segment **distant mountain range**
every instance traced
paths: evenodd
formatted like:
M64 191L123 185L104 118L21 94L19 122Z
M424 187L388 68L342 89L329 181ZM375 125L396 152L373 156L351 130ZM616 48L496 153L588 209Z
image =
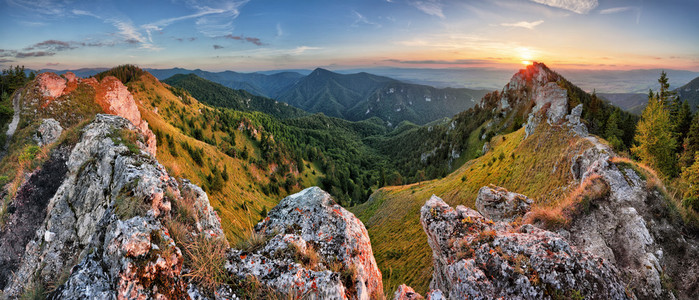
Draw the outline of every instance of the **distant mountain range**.
M234 109L240 111L259 111L276 117L282 119L299 117L309 115L305 111L289 105L266 97L254 95L242 89L235 90L209 80L204 79L194 74L177 74L161 82L181 88L189 92L194 98L209 105Z
M353 121L376 117L395 125L402 121L408 121L418 124L424 124L445 117L450 117L457 113L474 106L477 101L489 91L460 88L447 88L439 89L430 86L406 83L387 77L379 76L367 73L341 74L318 68L279 95L277 99L303 109L309 112L321 112L329 116L338 117Z
M640 115L648 102L648 92L644 93L597 93L598 96L627 111L635 114ZM682 102L687 100L693 112L699 111L699 76L688 83L680 87L675 89L679 98Z

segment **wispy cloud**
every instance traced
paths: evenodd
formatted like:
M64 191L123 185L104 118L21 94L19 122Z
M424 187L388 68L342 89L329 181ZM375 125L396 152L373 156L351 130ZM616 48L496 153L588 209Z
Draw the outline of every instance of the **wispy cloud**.
M277 23L276 26L276 37L280 37L284 35L284 33L283 28L282 28L280 23Z
M630 6L627 6L623 7L617 7L605 9L599 11L600 14L614 14L626 12L635 12L636 16L636 23L637 25L640 21L641 13L641 7Z
M445 15L443 13L443 8L441 3L437 0L429 0L425 1L411 1L410 4L426 14L436 16L442 19L445 19Z
M55 55L55 52L42 51L39 51L35 52L19 52L14 56L17 58L36 57L48 56L52 56Z
M225 48L223 46L219 45L213 45L213 48L216 50Z
M355 27L356 27L360 25L360 24L376 26L377 27L381 27L381 25L375 22L370 21L364 16L355 10L352 10L353 16L354 14L355 19L354 23L350 26Z
M529 29L533 29L544 22L543 20L536 20L538 21L530 22L522 21L514 23L503 23L499 24L502 26L511 27L519 27Z
M392 59L388 59L384 61L405 64L429 64L452 65L471 65L493 63L489 60L477 59L468 59L446 60L404 60Z
M530 1L549 6L563 9L571 11L580 14L586 14L597 7L599 5L597 0L530 0Z
M65 14L65 6L67 1L43 0L6 0L5 2L10 6L18 7L28 12L41 15L45 17L48 16L57 16L55 17L61 16Z
M264 45L260 39L259 38L251 37L237 36L230 34L223 36L224 38L229 39L247 42L260 46Z
M240 8L248 2L248 0L236 1L196 1L191 0L188 1L189 5L196 9L201 13L208 12L212 12L216 11L216 13L209 13L203 14L196 19L195 24L198 31L208 37L224 36L232 33L234 28L232 20L236 19L240 13Z
M307 51L312 50L319 50L323 48L319 47L301 46L299 46L289 51L288 50L289 54L298 55L302 54Z

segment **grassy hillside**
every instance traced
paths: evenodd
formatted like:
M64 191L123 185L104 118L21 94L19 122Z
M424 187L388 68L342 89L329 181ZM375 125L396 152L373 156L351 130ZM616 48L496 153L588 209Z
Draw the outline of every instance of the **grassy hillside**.
M421 293L426 292L432 275L431 251L419 221L419 209L432 194L439 196L451 205L465 205L473 208L478 189L483 186L494 184L528 196L535 200L534 207L556 205L571 188L572 178L570 171L571 157L579 153L591 145L589 141L568 134L542 123L535 134L524 140L524 129L506 135L493 137L493 149L481 157L467 162L457 170L442 179L402 186L386 187L379 190L366 203L349 209L361 219L368 228L377 262L383 274L386 290L394 290L399 284L406 283Z
M317 184L317 174L321 173L312 163L304 172L299 174L290 157L279 157L280 164L273 163L267 164L258 163L262 158L261 140L266 131L246 120L251 114L232 112L224 117L220 111L202 104L192 98L184 100L172 93L171 89L159 82L148 73L139 79L128 83L129 88L137 102L142 115L158 138L157 158L168 170L172 175L188 179L204 188L208 193L212 205L221 217L224 230L229 240L234 241L238 239L286 194L297 191L303 187ZM288 178L297 178L288 190L279 188L273 192L269 191L270 183Z
M174 93L181 94L180 97L186 97L182 92L185 90L195 98L200 101L212 106L228 108L241 111L259 111L276 117L281 119L299 117L307 115L303 110L296 108L285 103L281 103L269 98L254 95L244 90L234 90L217 83L202 78L194 74L179 74L162 81L172 86L183 90L173 90Z

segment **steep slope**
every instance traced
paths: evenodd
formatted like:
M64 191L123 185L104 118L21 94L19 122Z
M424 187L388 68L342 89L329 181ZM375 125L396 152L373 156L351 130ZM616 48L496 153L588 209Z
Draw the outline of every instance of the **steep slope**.
M379 190L365 203L350 209L366 224L373 243L377 262L382 271L387 290L391 290L404 282L424 294L432 275L431 253L425 239L419 237L422 229L417 219L421 207L433 193L452 206L461 205L474 208L480 188L492 184L531 197L533 214L523 218L539 226L552 228L569 240L572 245L611 261L624 275L632 293L643 299L665 297L672 293L681 298L693 298L697 293L697 287L688 282L696 280L695 263L682 268L676 264L697 252L696 235L680 237L685 228L677 212L678 204L663 195L657 179L634 164L624 164L604 141L587 133L590 120L580 116L596 117L584 112L585 102L570 107L571 91L568 84L556 74L539 65L516 74L495 103L483 101L481 105L504 112L488 123L490 128L498 128L520 115L528 117L525 126L511 133L492 137L483 156L467 162L457 170L442 179L404 186L386 187ZM591 200L582 196L596 175L614 191L581 211L570 207L584 199ZM667 236L680 239L681 247L668 241ZM608 228L622 228L608 234ZM668 284L673 279L676 285Z
M681 101L688 101L689 105L692 110L692 112L696 112L699 108L699 76L683 86L678 88L675 90L678 94Z
M175 75L163 81L165 83L188 91L193 97L202 102L212 106L223 107L241 111L259 111L282 119L300 117L308 114L297 108L290 106L285 103L280 103L269 98L254 95L242 89L235 90L202 78L194 74L186 75Z
M459 112L474 106L476 100L486 93L482 91L466 89L438 89L428 86L404 83L387 77L378 76L366 73L346 74L340 74L318 68L279 95L277 99L303 109L310 112L321 112L329 116L337 117L355 121L377 116L389 124L396 125L403 121L408 121L419 124L424 124L443 117L450 117Z

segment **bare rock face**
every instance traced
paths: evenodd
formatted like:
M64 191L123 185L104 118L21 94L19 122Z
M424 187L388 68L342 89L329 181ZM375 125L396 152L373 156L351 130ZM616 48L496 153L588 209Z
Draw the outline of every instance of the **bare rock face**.
M64 175L54 177L57 188L40 194L48 202L33 210L44 213L45 217L30 220L24 227L33 226L34 235L13 248L25 249L18 256L19 263L11 265L10 275L1 288L8 297L18 297L31 282L54 283L69 273L68 280L50 295L55 298L105 299L186 298L186 286L182 274L182 253L175 245L161 221L171 210L171 198L180 199L180 191L194 195L191 199L200 216L194 230L205 236L222 237L223 233L216 214L199 188L186 182L181 189L178 182L169 176L162 165L144 151L133 152L113 134L121 130L138 130L127 120L118 116L100 114L84 128L79 142L63 156ZM30 178L25 186L41 184ZM166 197L166 191L172 193Z
M425 299L420 294L415 292L412 288L404 284L401 284L398 288L394 294L393 300L410 300Z
M63 131L63 129L58 121L54 119L50 118L48 119L44 119L40 125L34 137L34 139L40 147L44 145L50 144L56 141L60 136Z
M480 189L475 204L477 210L485 217L497 221L511 222L516 218L522 216L530 210L531 199L521 194L510 192L503 188L490 185L492 186L485 186Z
M118 79L112 76L106 76L100 83L97 95L97 102L102 105L105 112L112 114L118 115L128 120L141 131L145 138L147 146L147 151L151 154L155 156L156 152L156 141L154 133L149 129L147 121L143 120L133 97L126 86Z
M615 267L606 260L580 251L568 243L566 239L555 233L537 228L528 224L515 228L505 222L494 222L481 216L478 212L460 205L453 209L435 195L421 208L421 222L428 237L428 242L433 251L434 275L429 288L440 291L449 299L491 299L503 297L507 299L539 299L557 296L571 298L583 296L587 299L627 299L624 282L621 281ZM436 295L431 294L429 298L436 299Z
M281 292L287 292L291 289L322 299L371 299L383 294L382 278L374 258L367 230L358 218L334 202L330 195L317 187L312 187L285 198L269 212L268 216L254 228L257 232L270 238L263 248L250 253L239 250L230 250L228 268L230 273L242 278L252 274L265 285ZM298 257L317 258L315 262L298 261Z
M613 159L617 156L608 146L598 141L596 137L590 136L586 138L594 145L581 154L572 158L571 172L574 178L582 182L591 176L600 176L610 187L610 196L590 209L589 213L580 216L573 220L571 227L561 233L569 236L570 241L578 247L613 262L628 280L629 288L639 299L696 299L699 295L699 262L695 259L699 254L699 242L695 234L686 235L682 233L684 229L667 200L657 188L648 183L634 170L622 164L614 164Z
M47 72L39 74L36 78L37 83L38 81L38 86L41 93L44 97L48 97L55 98L61 96L66 87L66 80L59 76L54 73Z
M72 72L66 72L63 76L69 83L72 82L77 81L79 78Z

